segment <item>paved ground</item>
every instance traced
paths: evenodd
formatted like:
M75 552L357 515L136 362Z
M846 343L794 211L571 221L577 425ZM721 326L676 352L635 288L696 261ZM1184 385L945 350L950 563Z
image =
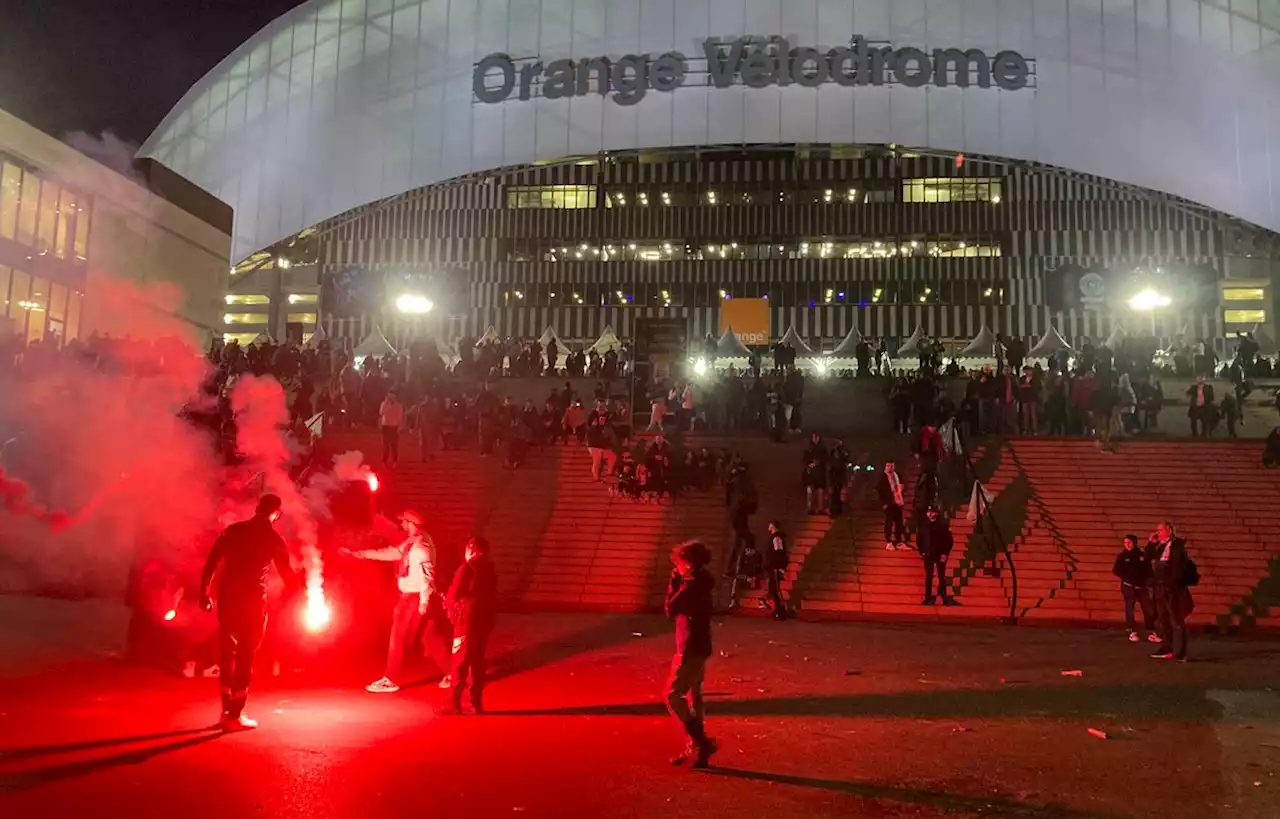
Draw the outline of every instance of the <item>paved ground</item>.
M1193 644L1196 661L1183 666L1148 660L1146 644L1131 645L1115 632L899 625L785 623L737 618L716 626L718 655L709 672L710 725L723 750L707 774L671 769L665 762L680 742L657 701L671 643L668 626L658 617L528 616L506 618L492 650L502 675L490 689L490 717L437 717L438 690L425 686L394 696L367 695L359 685L377 675L357 659L326 679L266 679L250 703L263 728L254 733L223 736L204 730L216 711L215 683L124 667L100 655L110 639L112 617L91 610L37 609L0 599L0 817L83 817L88 811L141 819L227 817L737 817L1220 817L1272 819L1280 810L1280 644L1201 638Z

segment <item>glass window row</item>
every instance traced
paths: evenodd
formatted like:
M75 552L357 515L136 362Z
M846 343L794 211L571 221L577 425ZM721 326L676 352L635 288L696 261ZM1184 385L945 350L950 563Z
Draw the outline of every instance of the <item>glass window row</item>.
M776 244L725 242L696 242L677 239L663 240L618 241L605 243L591 242L515 246L508 253L508 261L588 262L644 261L655 262L691 260L808 259L853 259L868 260L923 257L947 258L997 257L1002 255L1001 243L989 237L939 239L841 239L815 238Z
M845 184L790 188L769 183L711 183L699 188L675 185L668 187L656 186L645 188L633 186L557 185L509 187L507 191L507 208L569 209L641 207L754 206L776 204L797 205L804 204L849 205L903 201L908 203L985 202L998 205L1003 199L1003 183L997 178L961 178L906 179L896 183L891 180L853 180Z
M0 266L0 331L6 335L15 334L29 342L46 340L61 344L79 337L83 300L83 294L61 283L53 282L19 269Z
M74 258L82 261L86 258L91 216L91 198L58 183L9 160L5 160L0 171L0 237L18 242L43 254L50 253L60 259Z
M864 306L917 304L978 305L1005 305L1005 281L1001 279L962 279L905 275L901 277L858 281L748 281L728 285L682 282L507 283L500 286L499 306L512 307L586 306L689 307L708 307L732 298L765 298L779 306L806 306L841 305Z

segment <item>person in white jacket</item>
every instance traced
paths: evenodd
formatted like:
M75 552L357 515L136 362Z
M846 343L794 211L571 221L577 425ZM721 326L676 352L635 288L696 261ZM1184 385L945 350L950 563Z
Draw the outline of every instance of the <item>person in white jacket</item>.
M394 610L385 672L384 676L367 686L366 690L372 693L394 693L400 689L408 662L421 637L433 659L446 674L440 684L441 689L449 687L449 658L444 642L436 638L432 628L433 612L444 613L436 578L436 546L424 530L422 517L415 510L405 510L398 519L407 536L399 545L344 553L357 558L399 563L397 582L399 597Z

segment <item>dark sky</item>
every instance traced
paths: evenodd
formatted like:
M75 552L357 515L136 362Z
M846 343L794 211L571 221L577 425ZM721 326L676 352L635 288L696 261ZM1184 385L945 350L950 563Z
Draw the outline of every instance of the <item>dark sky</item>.
M0 0L0 107L57 137L78 129L96 134L108 130L127 140L140 144L173 106L198 79L256 31L303 0Z

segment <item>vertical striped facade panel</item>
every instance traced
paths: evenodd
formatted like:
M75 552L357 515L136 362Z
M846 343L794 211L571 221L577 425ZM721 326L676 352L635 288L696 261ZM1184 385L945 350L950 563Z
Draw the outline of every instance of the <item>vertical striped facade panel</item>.
M1054 169L972 157L958 169L950 156L896 156L872 147L860 159L831 159L778 148L765 151L692 149L659 156L603 156L587 164L573 162L512 170L415 190L336 218L318 228L322 275L353 269L371 274L448 271L465 277L469 303L456 308L447 335L479 335L492 326L505 336L530 339L550 325L566 340L593 340L607 325L627 339L638 316L685 315L694 334L718 333L719 290L731 297L758 297L783 284L791 296L771 303L772 334L777 338L792 326L814 346L834 346L854 328L867 337L905 338L919 326L932 337L970 339L983 327L1034 341L1052 325L1069 338L1106 337L1117 325L1151 321L1120 310L1066 310L1049 302L1057 271L1067 265L1106 271L1222 268L1224 218L1173 198L1102 179ZM660 261L551 261L533 252L530 262L512 259L526 248L668 241L682 245L773 244L794 249L802 242L882 240L893 244L961 239L1000 246L1000 257L938 258L920 255L882 259L794 258ZM995 179L1002 185L1000 202L919 203L902 201L905 179ZM693 288L697 304L569 304L574 287L658 288L677 284ZM574 185L595 191L594 208L508 208L511 188ZM1221 314L1216 304L1156 317L1156 333L1165 340L1183 333L1221 338ZM406 340L414 327L395 315L325 316L321 322L339 338L355 338L377 326ZM890 280L905 291L893 305L834 296L841 287L872 284ZM1000 294L990 303L941 303L937 290L965 281ZM885 201L829 204L796 200L827 191L878 191ZM539 287L568 289L546 304L513 301L513 293ZM682 198L679 206L660 205L664 190ZM628 204L608 207L605 200L621 194ZM716 192L719 205L708 205L708 192Z

